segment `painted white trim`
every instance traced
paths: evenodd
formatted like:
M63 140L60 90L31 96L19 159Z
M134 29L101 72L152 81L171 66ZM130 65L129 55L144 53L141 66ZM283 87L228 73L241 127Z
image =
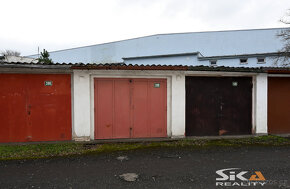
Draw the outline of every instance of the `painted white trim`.
M268 78L267 74L263 73L259 74L258 74L256 78L256 82L255 93L256 91L255 98L256 103L255 110L256 134L267 134L268 132L267 120L268 112L267 110L268 106L267 107L268 99Z
M83 72L79 71L74 71L73 77L74 87L73 93L74 99L74 110L73 123L74 121L73 127L74 125L73 132L74 130L73 136L73 140L89 140L90 132L90 98L89 99L90 93L89 94L90 88L90 82L89 75Z
M73 141L75 131L74 130L75 126L74 128L74 76L75 75L71 74L71 133L72 139Z
M185 92L186 94L185 85L185 73L181 74L173 75L172 80L172 91L171 93L172 97L171 96L172 113L171 118L172 122L172 137L177 138L185 137L185 132L186 124L185 126L186 119L185 121L186 109L186 97Z
M252 77L252 132L250 133L255 134L256 132L256 87L257 89L256 80L256 76Z
M95 136L94 135L95 129L95 125L94 121L95 123L94 116L95 112L94 103L94 78L97 78L91 75L90 76L90 139L93 140L94 140Z

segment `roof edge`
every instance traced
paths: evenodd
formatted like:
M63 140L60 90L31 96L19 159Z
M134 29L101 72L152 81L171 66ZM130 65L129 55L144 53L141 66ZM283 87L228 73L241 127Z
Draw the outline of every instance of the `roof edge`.
M243 54L231 55L215 56L198 57L198 60L210 60L227 59L241 58L258 57L274 57L279 55L282 53L276 52L272 52L268 53L264 53L248 54Z
M143 59L158 58L170 57L179 56L197 55L201 54L199 53L201 52L186 52L188 53L183 53L167 54L152 55L146 56L141 56L129 57L125 57L121 58L124 60L137 59Z
M31 63L15 62L10 63L4 62L0 62L0 68L29 68L46 69L70 69L71 65L67 64L43 64Z
M81 46L64 49L49 51L49 53L59 52L63 51L72 50L80 48L92 47L94 46L103 45L120 42L133 40L137 39L150 37L167 35L184 34L202 33L206 33L223 32L233 32L248 31L267 30L273 30L286 29L290 29L290 27L280 27L276 28L274 27L272 28L264 28L246 29L238 29L222 30L204 31L186 32L167 33L162 33L149 35L145 35L140 37L135 37L127 39L123 39L114 41L101 43L97 44ZM39 55L37 54L33 54L31 55L27 55L27 57L29 57Z

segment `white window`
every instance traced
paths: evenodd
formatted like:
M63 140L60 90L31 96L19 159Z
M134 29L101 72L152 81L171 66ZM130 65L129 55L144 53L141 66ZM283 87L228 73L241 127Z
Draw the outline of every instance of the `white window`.
M240 64L248 64L248 59L246 58L241 58L240 60Z
M210 66L217 66L217 60L210 60Z
M265 58L257 58L257 63L260 64L265 64L266 63Z

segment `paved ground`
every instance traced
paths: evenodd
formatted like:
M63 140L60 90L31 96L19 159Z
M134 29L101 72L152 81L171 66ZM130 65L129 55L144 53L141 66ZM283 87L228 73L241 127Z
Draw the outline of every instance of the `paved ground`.
M217 148L198 149L182 148L169 148L132 151L90 155L74 157L32 160L22 160L4 161L0 162L0 188L215 188L217 175L216 171L220 169L233 168L241 168L242 171L250 171L244 177L250 177L256 171L261 171L266 180L274 184L267 183L263 188L290 188L290 147L250 147L236 148L221 147ZM128 182L118 176L125 173L135 173L139 176L136 181ZM121 156L128 156L123 161L116 159Z

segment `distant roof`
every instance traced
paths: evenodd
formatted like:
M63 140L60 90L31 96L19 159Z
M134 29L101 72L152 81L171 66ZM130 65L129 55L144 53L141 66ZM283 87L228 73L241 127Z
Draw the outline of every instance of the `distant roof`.
M281 49L284 43L276 36L281 30L290 29L288 28L270 28L268 29L233 30L223 31L197 32L164 34L160 34L125 40L75 48L67 49L50 52L52 60L56 62L70 62L74 63L79 62L90 63L88 62L104 63L122 62L122 59L126 57L141 57L171 54L180 54L198 52L207 57L217 57L238 55L245 54L257 54L274 53Z
M4 56L0 56L0 61L6 62L10 63L8 62L18 62L33 63L37 63L38 61L37 59L29 57L19 56L10 55L6 55Z

